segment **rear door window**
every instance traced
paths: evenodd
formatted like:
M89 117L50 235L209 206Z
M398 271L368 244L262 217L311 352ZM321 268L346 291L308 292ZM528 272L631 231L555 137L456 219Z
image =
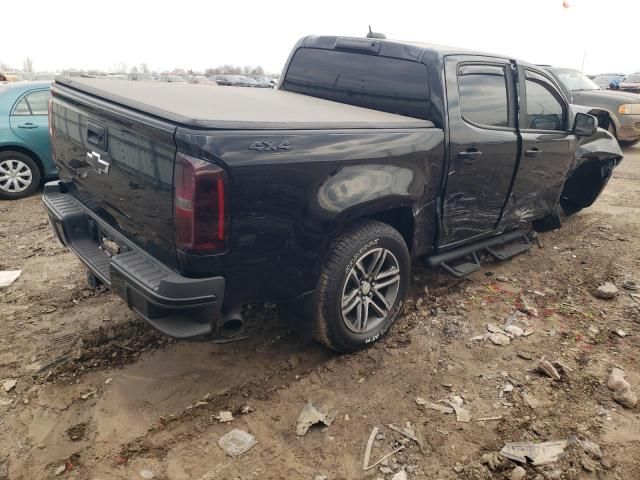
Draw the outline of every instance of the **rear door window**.
M509 107L506 75L504 67L487 65L461 65L458 69L458 85L461 111L464 119L470 122L481 126L496 127L509 127Z
M428 120L430 111L428 73L426 65L416 62L388 57L349 52L309 48L299 48L293 56L283 82L282 89L334 101Z
M48 115L48 104L50 96L50 92L46 90L29 93L25 96L31 110L32 115Z

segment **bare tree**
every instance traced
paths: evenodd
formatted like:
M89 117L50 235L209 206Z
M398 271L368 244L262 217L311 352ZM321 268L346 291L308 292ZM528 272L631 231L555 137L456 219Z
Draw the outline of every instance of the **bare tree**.
M132 74L136 74L139 73L139 70L137 66L132 66L130 70L131 75Z
M33 66L33 59L30 57L26 57L23 62L23 72L27 72L30 73L34 71Z
M150 70L147 64L148 63L142 62L139 67L139 71L142 73L150 73Z
M112 68L112 73L117 74L126 74L128 68L126 63L122 62L118 63L116 63Z

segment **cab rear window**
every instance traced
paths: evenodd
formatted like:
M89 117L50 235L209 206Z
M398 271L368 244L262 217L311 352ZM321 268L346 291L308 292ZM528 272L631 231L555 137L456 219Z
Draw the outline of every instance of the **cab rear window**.
M423 119L430 119L428 71L425 64L388 57L340 51L308 48L300 48L294 54L282 84L282 89L347 104Z

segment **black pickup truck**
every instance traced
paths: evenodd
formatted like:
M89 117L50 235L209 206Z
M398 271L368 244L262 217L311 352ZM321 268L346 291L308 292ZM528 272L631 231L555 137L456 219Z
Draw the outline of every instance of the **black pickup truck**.
M240 304L267 301L280 304L284 320L333 349L352 352L382 337L399 313L409 284L411 259L423 257L429 266L462 276L478 269L481 258L505 259L529 248L529 232L559 227L559 205L568 215L592 204L622 157L618 144L589 114L574 115L560 87L544 69L511 58L444 47L379 39L314 36L299 40L288 59L277 89L218 89L192 85L58 78L52 86L50 121L53 151L62 180L46 184L43 201L56 234L87 266L92 280L104 283L153 326L172 337L185 338L203 337L236 316Z

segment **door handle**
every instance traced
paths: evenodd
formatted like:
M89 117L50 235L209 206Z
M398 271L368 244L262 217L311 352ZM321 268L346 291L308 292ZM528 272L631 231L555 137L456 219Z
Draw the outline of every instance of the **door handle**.
M463 160L472 160L478 158L482 156L482 152L477 150L473 148L471 148L464 151L460 152L457 154L457 158Z
M32 129L39 128L37 127L39 126L32 123L28 122L23 124L18 125L18 128L27 129Z
M535 158L539 157L542 152L539 148L535 147L534 147L530 149L526 151L525 152L525 157L530 158Z

